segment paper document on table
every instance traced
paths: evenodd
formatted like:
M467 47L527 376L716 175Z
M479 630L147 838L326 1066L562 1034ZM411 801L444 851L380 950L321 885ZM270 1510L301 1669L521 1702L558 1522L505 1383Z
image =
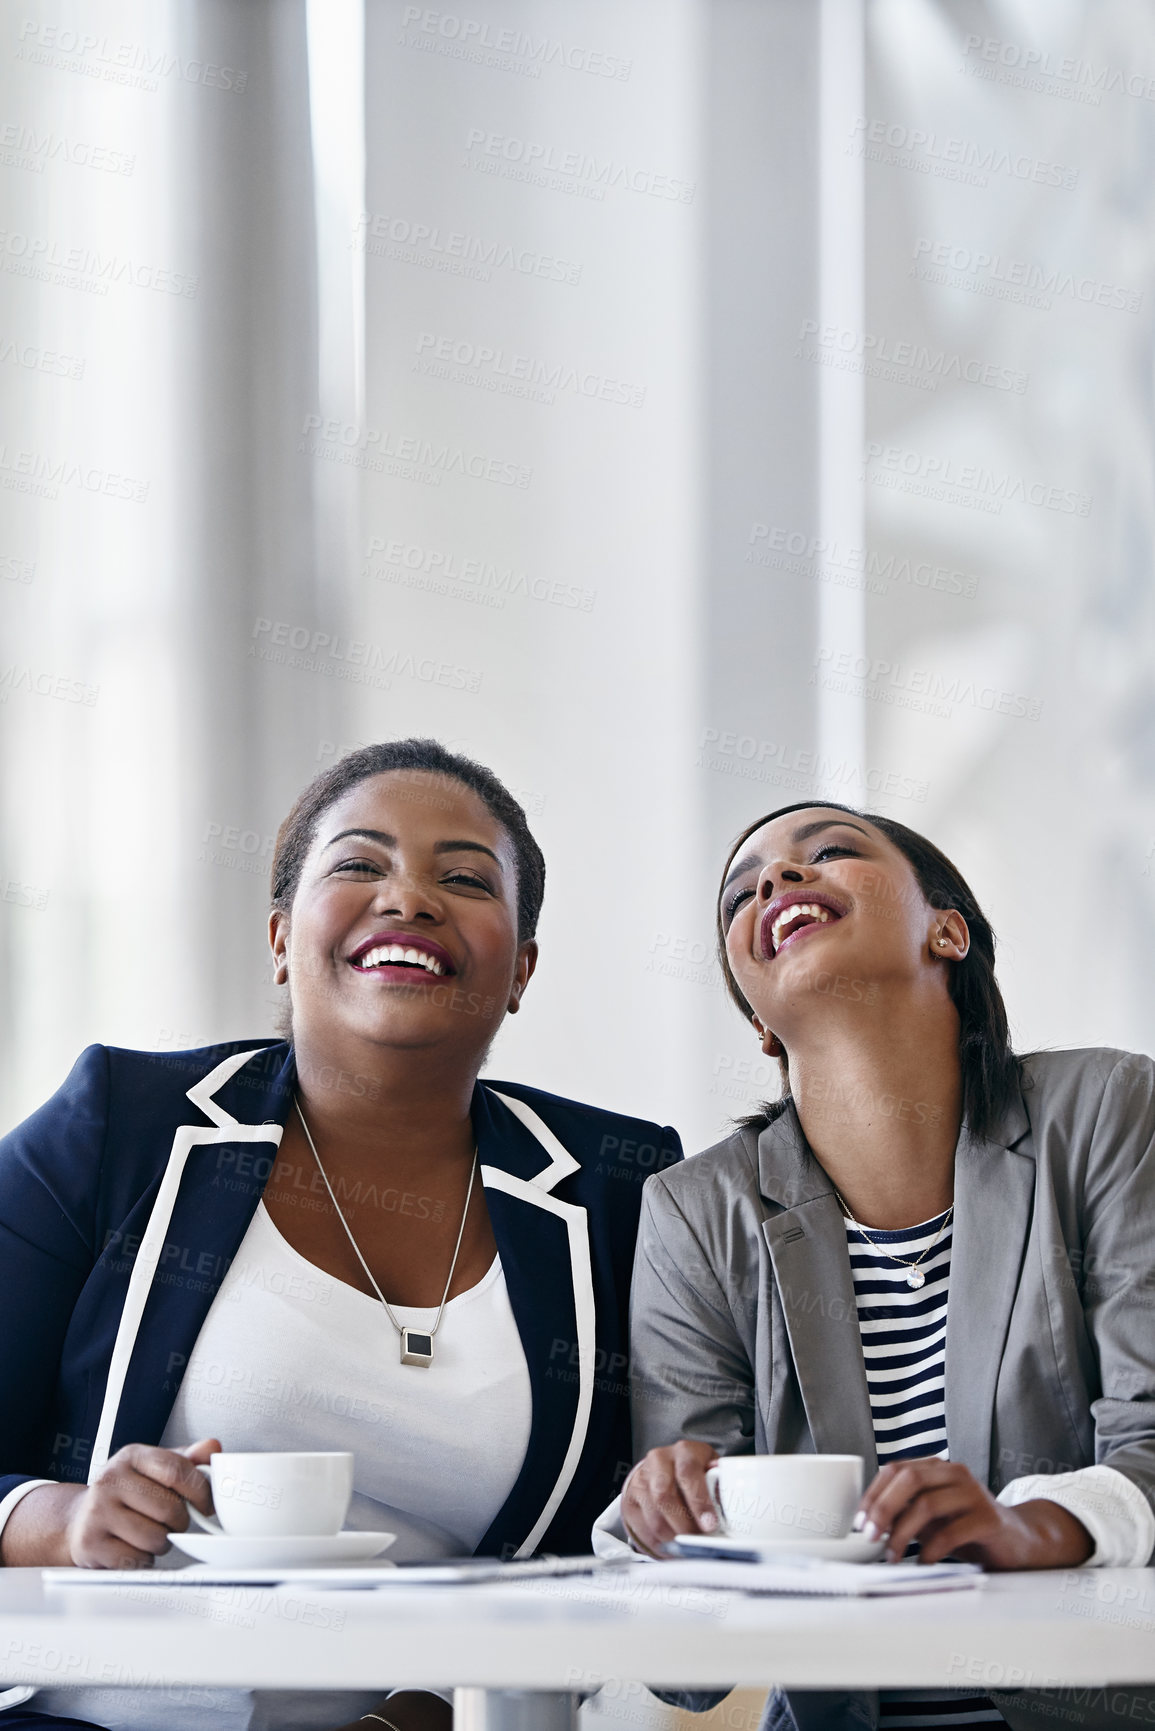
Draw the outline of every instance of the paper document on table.
M470 1586L480 1591L498 1586L546 1590L555 1582L571 1596L579 1590L577 1576L599 1602L615 1592L662 1584L756 1594L847 1597L894 1596L981 1587L986 1579L975 1564L858 1564L799 1558L786 1562L763 1563L706 1559L603 1562L595 1558L543 1558L503 1563L495 1559L464 1559L433 1564L394 1566L372 1562L335 1568L309 1567L266 1569L219 1568L196 1564L183 1569L112 1571L49 1567L41 1572L45 1586L166 1590L245 1585L310 1585L329 1590L428 1588Z
M230 1585L312 1584L329 1589L391 1587L485 1585L494 1582L513 1583L558 1577L586 1576L620 1571L622 1564L605 1564L591 1557L546 1557L506 1562L493 1558L466 1558L427 1564L354 1563L337 1567L313 1566L262 1568L200 1564L165 1569L103 1570L58 1567L41 1570L43 1583L50 1587L120 1587L167 1589Z
M923 1564L848 1563L809 1559L764 1563L706 1559L639 1562L627 1571L629 1578L689 1587L790 1596L862 1597L911 1595L983 1587L986 1578L977 1565L962 1563Z

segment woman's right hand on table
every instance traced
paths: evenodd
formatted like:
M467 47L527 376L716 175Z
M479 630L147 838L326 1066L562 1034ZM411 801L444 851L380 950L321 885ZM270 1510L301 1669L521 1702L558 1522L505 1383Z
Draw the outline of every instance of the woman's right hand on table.
M706 1480L707 1469L718 1462L717 1450L711 1444L683 1439L674 1445L652 1449L629 1474L621 1498L622 1521L636 1548L656 1555L667 1541L681 1534L715 1531L719 1520Z
M207 1516L213 1512L209 1480L196 1469L222 1447L217 1439L203 1439L179 1451L132 1443L117 1451L87 1486L46 1484L28 1492L14 1508L0 1537L0 1562L7 1566L70 1566L117 1569L148 1567L168 1546L167 1533L187 1530L190 1519L185 1500Z

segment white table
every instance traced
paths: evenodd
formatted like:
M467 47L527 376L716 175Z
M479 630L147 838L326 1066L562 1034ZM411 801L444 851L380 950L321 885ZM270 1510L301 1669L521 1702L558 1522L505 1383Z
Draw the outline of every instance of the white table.
M887 1600L779 1599L717 1595L694 1588L598 1585L579 1580L458 1587L398 1587L374 1591L307 1587L80 1586L46 1592L37 1569L0 1571L0 1679L4 1684L209 1685L288 1689L460 1686L459 1720L470 1727L566 1725L579 1693L638 1679L659 1687L783 1685L799 1688L962 1686L990 1688L1155 1683L1155 1570L1096 1570L992 1576L979 1591ZM482 1695L479 1691L537 1691L537 1697Z

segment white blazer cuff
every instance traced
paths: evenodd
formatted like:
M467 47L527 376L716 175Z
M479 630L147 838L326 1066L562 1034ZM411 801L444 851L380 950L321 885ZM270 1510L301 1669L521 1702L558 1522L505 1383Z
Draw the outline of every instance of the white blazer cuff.
M0 1533L1 1535L12 1512L23 1498L34 1489L57 1482L44 1479L31 1479L17 1486L0 1501Z
M621 1515L621 1496L619 1495L596 1520L592 1532L592 1551L595 1556L602 1559L619 1560L626 1558L643 1562L655 1560L632 1543Z
M630 1557L636 1560L647 1560L645 1553L639 1551L631 1544L621 1516L621 1499L620 1494L595 1521L592 1532L592 1551L597 1558L617 1560Z
M619 1495L595 1521L592 1531L592 1551L595 1556L606 1559L618 1559L634 1555L621 1520L621 1499Z
M1139 1567L1147 1564L1155 1547L1155 1515L1142 1491L1121 1472L1106 1465L1097 1465L1067 1473L1031 1475L1013 1480L1000 1492L997 1501L1010 1507L1036 1498L1051 1501L1066 1509L1085 1526L1096 1546L1086 1566L1107 1567Z

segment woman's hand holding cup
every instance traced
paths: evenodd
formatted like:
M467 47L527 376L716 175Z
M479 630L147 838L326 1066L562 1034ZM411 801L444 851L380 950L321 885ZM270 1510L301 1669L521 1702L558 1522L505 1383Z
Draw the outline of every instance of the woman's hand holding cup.
M11 1567L73 1566L114 1569L147 1567L168 1548L169 1531L185 1532L190 1522L189 1505L211 1515L213 1506L209 1482L196 1467L221 1449L217 1439L204 1439L178 1451L134 1443L117 1451L87 1486L54 1482L33 1487L14 1507L0 1537L0 1565Z
M886 1539L888 1561L900 1561L911 1543L919 1544L920 1561L931 1564L949 1556L979 1563L984 1569L997 1571L1081 1566L1095 1549L1091 1535L1077 1518L1059 1505L1039 1497L1015 1506L1002 1505L964 1464L933 1457L884 1464L863 1498L854 1526L869 1538Z
M674 1445L652 1449L628 1476L621 1498L622 1520L635 1547L654 1555L671 1539L681 1534L716 1531L719 1519L705 1474L718 1460L716 1447L701 1441L682 1440Z
M864 1464L861 1456L833 1454L736 1454L719 1459L714 1448L704 1442L685 1442L651 1451L629 1477L622 1498L623 1519L637 1548L654 1551L673 1537L687 1533L718 1534L753 1545L824 1545L847 1537L862 1490Z
M217 1439L204 1439L178 1451L140 1444L129 1444L117 1451L72 1503L66 1525L67 1558L75 1566L118 1569L150 1566L155 1557L168 1549L168 1532L184 1532L190 1524L188 1504L208 1516L214 1510L209 1480L197 1469L222 1447Z

